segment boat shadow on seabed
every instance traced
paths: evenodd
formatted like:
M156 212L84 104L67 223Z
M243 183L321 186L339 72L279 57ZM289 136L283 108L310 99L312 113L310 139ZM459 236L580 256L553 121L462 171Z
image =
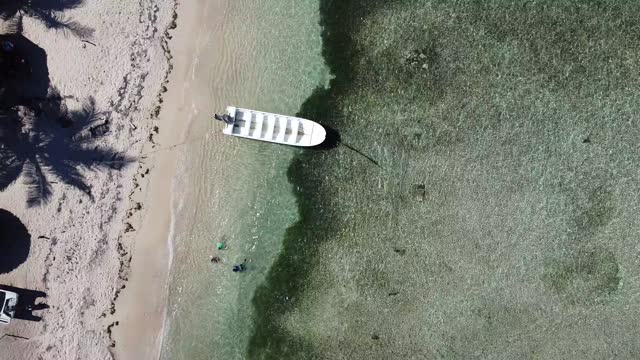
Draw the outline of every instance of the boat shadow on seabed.
M381 168L379 164L376 160L357 149L342 141L340 134L337 130L325 124L321 124L326 131L326 137L323 143L310 148L308 149L314 150L318 150L322 151L331 150L341 145L349 149L363 157L367 159L368 161Z
M331 106L330 90L323 87L317 87L301 106L300 111L295 115L298 117L310 119L319 123L326 131L326 137L324 142L308 149L325 151L334 149L341 145L349 149L363 157L373 164L380 168L382 168L377 161L368 155L344 142L341 137L340 132L328 124L334 124Z
M342 141L339 131L332 127L326 124L326 120L321 123L319 123L326 132L325 139L319 144L314 146L306 147L307 149L325 151L334 149L338 147L338 145L342 145L363 157L378 167L382 168L376 160L357 149ZM236 118L228 114L219 115L217 113L213 116L215 120L223 122L227 125L231 125L236 122ZM305 116L305 112L301 111L295 116L306 118L314 118L311 116ZM320 93L321 97L326 91L322 90L315 93Z

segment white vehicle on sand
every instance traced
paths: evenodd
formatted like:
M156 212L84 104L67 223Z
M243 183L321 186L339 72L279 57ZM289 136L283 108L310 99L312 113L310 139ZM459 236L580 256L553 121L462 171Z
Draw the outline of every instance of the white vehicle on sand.
M0 324L9 324L12 318L14 317L16 308L18 301L18 294L10 291L0 289Z

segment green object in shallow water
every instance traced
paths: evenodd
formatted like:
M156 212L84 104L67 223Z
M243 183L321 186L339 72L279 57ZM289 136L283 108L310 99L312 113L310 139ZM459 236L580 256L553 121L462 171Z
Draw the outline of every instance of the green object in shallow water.
M222 250L224 248L224 244L222 242L218 242L217 244L217 248L218 250Z

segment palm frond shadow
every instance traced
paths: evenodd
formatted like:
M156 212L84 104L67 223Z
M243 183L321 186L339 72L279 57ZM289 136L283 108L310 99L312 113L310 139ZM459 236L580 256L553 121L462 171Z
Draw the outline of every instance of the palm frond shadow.
M111 148L97 145L96 140L108 133L108 119L96 109L95 100L91 97L84 101L80 110L68 110L60 93L53 89L44 100L35 101L29 106L17 106L0 117L0 163L5 165L0 170L0 191L4 190L22 175L27 194L27 205L31 207L45 205L53 195L52 184L54 179L83 192L93 200L90 186L84 174L88 171L99 171L107 169L118 170L135 160Z
M14 18L20 19L25 15L37 19L43 23L47 28L61 31L67 35L71 34L81 39L90 39L94 32L93 28L83 25L69 18L62 12L83 6L84 0L4 0L0 5L0 18L6 20Z
M47 52L21 34L16 34L0 35L0 42L6 43L11 45L11 50L1 52L2 60L0 68L0 76L1 80L0 87L4 95L0 100L0 108L10 108L16 105L24 105L28 103L31 98L37 98L44 99L47 95L50 88L50 81L47 63Z

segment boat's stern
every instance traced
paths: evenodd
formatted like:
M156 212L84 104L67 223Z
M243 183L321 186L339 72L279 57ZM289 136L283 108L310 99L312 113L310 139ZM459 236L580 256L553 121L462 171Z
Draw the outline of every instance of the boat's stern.
M234 124L226 124L225 128L223 129L223 133L227 135L231 135L233 134ZM236 112L237 108L233 106L228 106L226 110L227 114L229 115L235 119L236 115Z

